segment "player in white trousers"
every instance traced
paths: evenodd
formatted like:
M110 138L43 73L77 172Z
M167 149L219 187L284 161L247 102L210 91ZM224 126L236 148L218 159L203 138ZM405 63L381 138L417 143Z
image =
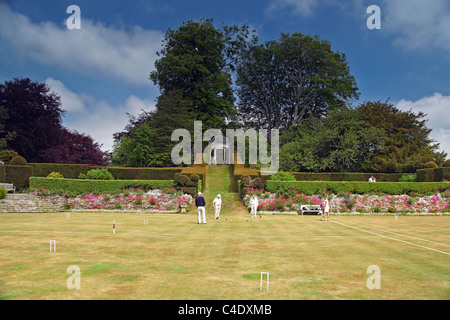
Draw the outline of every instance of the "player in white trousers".
M250 202L252 218L255 218L257 214L258 201L258 197L257 199L256 195L253 195L251 199L250 198Z
M195 203L197 207L198 219L198 224L201 224L201 218L203 218L203 223L206 224L205 207L206 203L204 198L203 197L201 192L199 192L197 198L195 199Z
M219 219L221 207L222 202L220 193L218 194L216 198L213 200L213 204L215 211L215 219Z

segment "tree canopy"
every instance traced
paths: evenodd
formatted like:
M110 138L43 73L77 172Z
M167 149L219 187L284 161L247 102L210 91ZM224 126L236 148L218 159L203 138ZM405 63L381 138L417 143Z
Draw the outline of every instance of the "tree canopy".
M56 93L51 92L47 84L32 81L28 78L16 79L0 84L1 129L6 132L6 138L2 139L1 149L7 149L14 150L30 162L80 163L104 165L106 161L106 155L94 141L91 137L65 128L62 124L62 118L65 113L61 104L60 98Z
M280 151L280 170L296 172L302 171L321 172L357 172L362 170L365 164L369 163L375 150L382 148L383 144L382 132L378 129L370 127L359 115L357 110L346 108L331 110L328 116L321 118L317 118L311 115L299 126L294 126L283 133L280 139L282 144Z
M193 122L192 115L189 111L190 103L188 100L184 99L181 92L176 90L166 92L159 97L155 112L143 112L139 117L130 117L129 129L129 133L123 133L119 140L116 141L112 160L114 165L137 167L154 167L173 166L171 159L171 152L176 143L171 141L171 134L176 129L182 128L193 132Z
M360 105L357 109L362 118L368 123L370 127L379 129L383 132L384 142L384 148L375 151L371 162L366 165L366 170L370 169L375 172L414 172L427 162L432 161L442 164L447 154L443 152L438 152L439 144L434 142L430 137L431 129L426 126L426 116L423 112L415 113L411 111L401 111L392 104L388 102L376 101L378 102L366 102Z
M218 29L214 25L212 19L202 19L198 22L190 21L185 23L176 30L168 29L164 41L164 48L157 54L161 58L155 62L155 70L149 75L154 84L159 86L161 93L174 90L181 90L183 98L191 101L189 109L194 119L202 121L205 130L209 128L225 128L227 119L235 114L235 108L231 72L234 68L234 62L242 49L247 46L250 33L247 26L240 28L235 26Z
M299 125L310 115L317 117L324 116L333 108L342 108L351 100L358 97L358 89L354 77L350 75L348 63L344 54L333 51L329 42L318 37L295 33L293 34L282 34L278 41L269 41L261 45L255 45L244 51L237 68L237 80L239 103L238 109L241 120L246 124L255 128L279 129L284 130L292 126Z

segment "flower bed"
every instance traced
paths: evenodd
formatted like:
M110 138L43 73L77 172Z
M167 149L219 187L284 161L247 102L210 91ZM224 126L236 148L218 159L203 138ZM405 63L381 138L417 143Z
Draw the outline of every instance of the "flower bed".
M339 214L438 214L450 214L450 189L439 194L427 195L416 194L408 195L385 195L367 194L363 195L346 192L342 192L336 195L332 194L312 195L306 195L294 189L286 192L269 193L261 189L251 189L248 194L244 197L244 202L248 207L250 198L255 193L259 199L258 211L263 212L277 212L281 213L297 211L300 205L315 205L320 206L322 202L321 198L325 195L330 199L330 213Z
M179 212L182 206L189 206L192 202L192 197L174 188L162 190L152 190L148 192L144 192L141 188L127 188L114 193L77 195L62 193L57 194L52 193L45 189L33 190L39 196L51 197L53 202L58 204L64 210L107 210L130 211L163 212Z

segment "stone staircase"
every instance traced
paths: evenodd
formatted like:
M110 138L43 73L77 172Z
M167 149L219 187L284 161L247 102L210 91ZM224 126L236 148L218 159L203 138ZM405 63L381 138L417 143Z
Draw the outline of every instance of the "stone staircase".
M5 199L0 199L0 213L28 213L51 212L56 212L61 211L60 205L56 204L50 199L45 199L45 197L39 197L35 195L31 194L7 194Z

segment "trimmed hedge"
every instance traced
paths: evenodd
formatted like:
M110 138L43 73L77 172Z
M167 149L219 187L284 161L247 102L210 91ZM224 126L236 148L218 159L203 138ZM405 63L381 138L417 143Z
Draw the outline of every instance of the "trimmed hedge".
M419 169L416 171L417 177L417 182L435 182L450 181L450 167L440 167L442 168L424 169Z
M6 166L0 166L0 183L6 183Z
M66 164L44 163L30 163L29 166L33 167L33 172L32 176L37 177L47 177L50 173L54 172L58 172L62 174L65 178L72 179L77 179L80 173L85 174L91 169L89 165L79 164Z
M252 179L259 178L260 174L258 170L254 169L246 168L242 165L233 165L232 169L233 175L233 190L239 192L239 188L238 183L239 180L242 180L242 177L247 176L249 176L251 180Z
M121 167L107 167L108 171L113 175L115 179L122 180L173 180L176 173L180 173L183 168L178 167L172 168L143 168Z
M300 192L307 194L317 194L326 191L330 193L336 194L340 192L350 192L360 194L364 194L381 193L393 195L397 195L415 193L422 194L439 192L450 188L450 182L426 182L422 183L412 182L378 182L374 183L364 182L342 182L330 181L326 182L304 181L274 181L266 180L266 190L270 192L274 192L278 191L285 192L292 189L296 189Z
M7 183L12 183L17 189L29 187L29 179L32 175L32 167L30 166L23 166L7 165L5 171L5 179Z
M405 174L403 173L317 173L295 172L290 172L295 176L297 181L363 181L367 182L370 177L373 176L377 178L377 182L398 182L400 178Z
M56 179L41 177L30 177L30 188L45 189L54 192L59 192L63 190L68 193L79 194L86 194L93 193L91 194L112 193L124 188L133 187L141 187L147 190L150 189L167 189L175 186L175 182L172 180L98 180L76 179Z

